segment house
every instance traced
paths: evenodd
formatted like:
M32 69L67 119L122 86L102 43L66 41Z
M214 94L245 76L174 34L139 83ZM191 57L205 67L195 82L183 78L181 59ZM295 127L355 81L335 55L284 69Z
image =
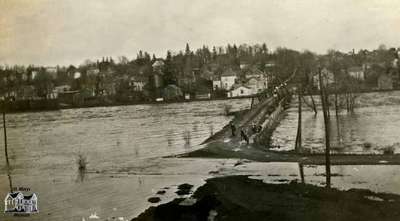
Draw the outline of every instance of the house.
M214 91L222 89L222 83L220 79L220 77L214 77L212 81L213 83L213 89Z
M54 87L53 91L57 93L68 91L72 90L71 89L71 86L69 85L62 85Z
M393 80L391 76L387 74L384 74L379 76L377 81L378 89L381 90L392 90L393 88Z
M78 79L81 78L81 73L77 71L75 73L74 71L73 77L74 79Z
M364 80L365 78L364 69L361 67L350 67L348 70L348 72L349 76L350 76L358 80Z
M21 100L31 100L35 98L36 97L35 90L34 86L30 85L21 85L18 90L18 94L16 98L16 99Z
M58 98L60 93L63 93L71 90L71 86L69 85L62 85L54 87L53 92L51 93L55 94L55 97Z
M88 77L89 76L95 76L99 75L100 71L100 69L96 68L89 68L86 72Z
M335 82L334 77L334 73L325 68L324 67L321 71L322 84L325 86L327 86L333 84ZM312 76L313 84L316 88L320 89L319 80L319 76L320 75L316 74Z
M21 192L15 192L11 193L8 193L4 200L5 204L5 212L8 213L28 213L26 214L33 213L37 213L38 211L38 207L37 202L38 202L36 194L34 192L33 194L28 196L24 196Z
M248 96L252 95L252 89L248 87L243 85L236 84L232 86L232 90L231 90L227 93L227 97L235 97Z
M251 67L247 68L246 69L242 71L244 72L245 78L249 78L248 79L253 77L258 78L264 75L266 75L261 70L254 66Z
M261 92L267 89L268 83L267 77L266 77L263 75L259 76L261 77L252 77L248 79L245 85L246 86L252 90L252 94L256 94Z
M221 88L228 90L232 88L232 87L236 82L237 77L237 73L235 72L230 68L226 70L222 73L220 80L221 78Z
M45 69L46 73L47 73L53 78L51 79L56 79L57 77L57 67L46 67Z
M145 79L142 77L136 76L132 76L134 77L130 77L129 82L129 86L135 91L143 91L144 87L146 83Z

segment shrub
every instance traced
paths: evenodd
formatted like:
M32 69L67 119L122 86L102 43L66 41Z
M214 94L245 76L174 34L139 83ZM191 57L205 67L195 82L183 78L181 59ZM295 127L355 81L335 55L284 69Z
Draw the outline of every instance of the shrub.
M87 166L87 162L88 164L86 156L82 155L84 154L79 153L78 156L77 162L78 166L78 168L81 172L82 171L86 170Z

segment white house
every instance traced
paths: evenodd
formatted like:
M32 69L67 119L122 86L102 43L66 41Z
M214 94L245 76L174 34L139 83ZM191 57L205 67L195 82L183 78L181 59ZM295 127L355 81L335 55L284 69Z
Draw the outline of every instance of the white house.
M252 89L246 86L240 85L234 85L232 89L227 94L228 97L235 97L248 96L252 95Z
M71 89L71 86L69 85L62 85L54 87L53 91L57 93L68 91L72 90Z
M31 74L31 79L35 79L38 74L38 71L32 71Z
M38 202L36 194L34 192L33 194L28 196L24 196L21 192L16 192L12 193L8 193L4 200L5 206L5 212L9 212L28 213L36 213L38 212L38 208L37 204Z
M363 80L365 79L364 72L363 68L361 67L350 67L348 70L348 74L352 77L358 80Z
M217 90L222 89L222 83L220 79L221 78L214 78L213 81L213 90Z
M146 84L145 81L138 77L131 77L129 82L129 86L131 86L132 87L134 91L143 91L145 84Z
M91 68L86 71L86 72L88 76L95 76L99 75L100 71L99 68Z
M258 75L258 77L252 77L248 78L248 79L245 85L250 88L252 89L252 93L255 94L259 93L268 88L268 78L264 75Z
M224 89L228 90L232 88L232 87L236 82L237 76L236 72L235 72L231 69L227 69L221 76L221 87Z

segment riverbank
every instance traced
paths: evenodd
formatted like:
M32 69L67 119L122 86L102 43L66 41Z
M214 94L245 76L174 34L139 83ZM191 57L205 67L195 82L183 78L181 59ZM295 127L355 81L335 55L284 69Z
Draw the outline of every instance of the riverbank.
M14 102L9 102L6 104L8 113L34 112L49 111L55 111L65 109L78 109L82 108L105 107L132 106L135 105L156 105L165 104L184 103L214 101L232 100L249 99L255 98L257 96L241 96L239 97L220 98L202 99L179 100L177 101L163 101L159 102L155 101L133 102L103 102L89 103L78 105L60 103L57 99L39 100L21 100ZM3 105L0 101L0 107L3 107Z
M259 180L251 179L246 176L231 176L208 179L206 184L198 188L191 198L179 198L156 207L151 207L132 221L151 220L251 220L332 220L338 221L361 220L400 220L400 196L392 194L375 193L368 190L361 190L353 189L346 191L331 189L293 182L288 184L267 184Z

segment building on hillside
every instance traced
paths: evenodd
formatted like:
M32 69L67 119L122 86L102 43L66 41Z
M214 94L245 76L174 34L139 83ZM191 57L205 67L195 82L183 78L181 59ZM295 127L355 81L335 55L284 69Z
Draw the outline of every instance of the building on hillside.
M144 77L140 76L132 76L131 78L130 76L129 85L132 89L133 87L133 91L135 91L139 92L143 91L144 87L146 83L146 81Z
M222 73L220 80L221 78L221 88L228 90L230 90L232 87L236 82L237 77L237 73L230 68L226 70Z
M33 70L31 73L31 79L34 80L37 76L39 72L37 70Z
M254 66L247 68L243 70L243 71L245 78L249 79L255 77L253 78L258 78L264 75L265 75L265 73L261 71L261 70Z
M220 77L214 77L212 81L213 81L213 89L214 91L218 90L223 89L222 87L222 83Z
M66 74L69 78L73 78L74 74L74 73L78 71L78 69L72 65L70 65L66 70ZM32 73L32 78L33 76L33 71Z
M268 87L268 81L266 76L262 75L259 77L252 77L248 79L245 85L246 86L252 89L252 94L256 94L261 92L267 89Z
M35 89L34 86L30 85L23 85L19 87L18 90L16 98L16 100L32 100L38 97L36 95L35 93Z
M253 90L250 88L246 86L238 84L236 84L232 86L232 90L231 90L227 93L227 97L236 97L249 96L253 94Z
M379 76L377 81L378 89L381 90L392 90L393 88L393 80L391 76L387 74L384 74Z
M349 76L353 77L355 79L359 80L363 80L365 79L365 75L364 70L362 67L350 67L348 70L348 72Z
M45 69L46 73L47 73L54 79L58 78L57 77L57 71L58 73L57 67L46 67Z
M91 67L93 68L89 68L86 72L87 76L98 76L100 72L100 69L98 68Z
M333 72L332 72L325 68L324 67L321 71L322 84L325 86L328 86L334 83L334 76ZM312 78L314 87L320 89L319 80L319 76L318 74L314 74Z
M54 87L53 92L56 96L58 99L59 94L62 93L66 92L71 90L71 86L69 85L62 85Z

